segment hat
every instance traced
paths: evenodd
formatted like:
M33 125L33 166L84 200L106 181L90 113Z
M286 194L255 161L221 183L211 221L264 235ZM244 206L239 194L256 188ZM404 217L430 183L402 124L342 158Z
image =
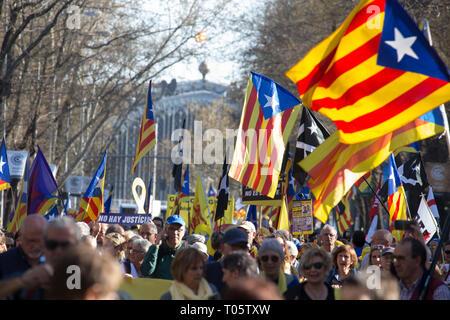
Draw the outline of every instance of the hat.
M381 255L383 256L384 255L387 253L392 253L393 255L394 251L394 248L392 247L385 247L382 251Z
M206 240L204 235L198 234L191 234L186 237L186 241L191 245L197 242L200 242L204 244Z
M185 222L183 218L179 215L172 215L167 219L166 224L179 224L183 226L185 226Z
M223 243L230 244L230 245L235 244L241 242L248 242L248 237L246 233L241 229L237 228L233 228L225 232L223 240Z
M294 244L295 244L298 250L300 250L302 246L301 242L296 238L292 239L294 240Z
M238 228L241 228L246 230L247 232L252 233L256 232L256 230L254 224L250 221L241 221L238 226Z

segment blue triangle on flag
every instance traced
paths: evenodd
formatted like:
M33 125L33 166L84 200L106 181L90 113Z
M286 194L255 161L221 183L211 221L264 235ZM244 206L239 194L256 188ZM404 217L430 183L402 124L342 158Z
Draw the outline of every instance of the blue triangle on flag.
M386 0L385 5L385 14L383 28L378 53L377 64L391 68L411 72L419 73L428 76L446 81L450 81L450 77L447 68L440 58L436 51L430 45L427 39L419 29L413 20L396 0Z

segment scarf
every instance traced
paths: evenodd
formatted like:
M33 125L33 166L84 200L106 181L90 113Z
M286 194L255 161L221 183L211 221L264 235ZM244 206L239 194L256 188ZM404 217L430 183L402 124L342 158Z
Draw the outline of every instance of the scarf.
M206 280L203 277L199 285L198 293L197 295L187 286L183 283L178 281L174 281L169 290L170 294L171 294L172 300L207 300L213 293L211 288Z
M278 284L277 282L278 289L281 295L283 295L283 293L287 291L286 277L283 271L280 267L280 269L278 277ZM265 273L263 270L262 275L266 278Z

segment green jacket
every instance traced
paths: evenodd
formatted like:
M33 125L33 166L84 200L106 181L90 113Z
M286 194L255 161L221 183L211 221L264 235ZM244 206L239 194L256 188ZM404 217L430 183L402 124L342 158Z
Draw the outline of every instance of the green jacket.
M182 242L176 249L172 249L167 246L166 242L164 242L158 247L152 245L147 252L141 265L141 271L143 277L157 278L164 279L173 280L173 277L171 273L171 263L175 256L176 252L180 250L183 246Z

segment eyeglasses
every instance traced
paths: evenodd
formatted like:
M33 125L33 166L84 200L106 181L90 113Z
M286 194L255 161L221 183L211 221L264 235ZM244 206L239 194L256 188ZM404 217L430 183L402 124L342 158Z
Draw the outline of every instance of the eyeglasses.
M261 256L261 261L266 263L267 262L269 261L269 257L270 259L273 263L277 263L278 262L280 258L278 256L272 255L274 256Z
M155 234L157 233L144 232L140 234L143 236L150 236L154 234Z
M305 264L303 267L303 269L308 270L310 270L313 266L316 270L320 270L324 265L324 263L322 262L315 262L317 263L309 264Z
M59 246L64 249L72 245L72 243L68 241L59 242L54 240L45 240L45 247L49 250L54 250Z
M131 248L130 253L141 253L141 254L146 252L144 250L140 250L132 249Z

